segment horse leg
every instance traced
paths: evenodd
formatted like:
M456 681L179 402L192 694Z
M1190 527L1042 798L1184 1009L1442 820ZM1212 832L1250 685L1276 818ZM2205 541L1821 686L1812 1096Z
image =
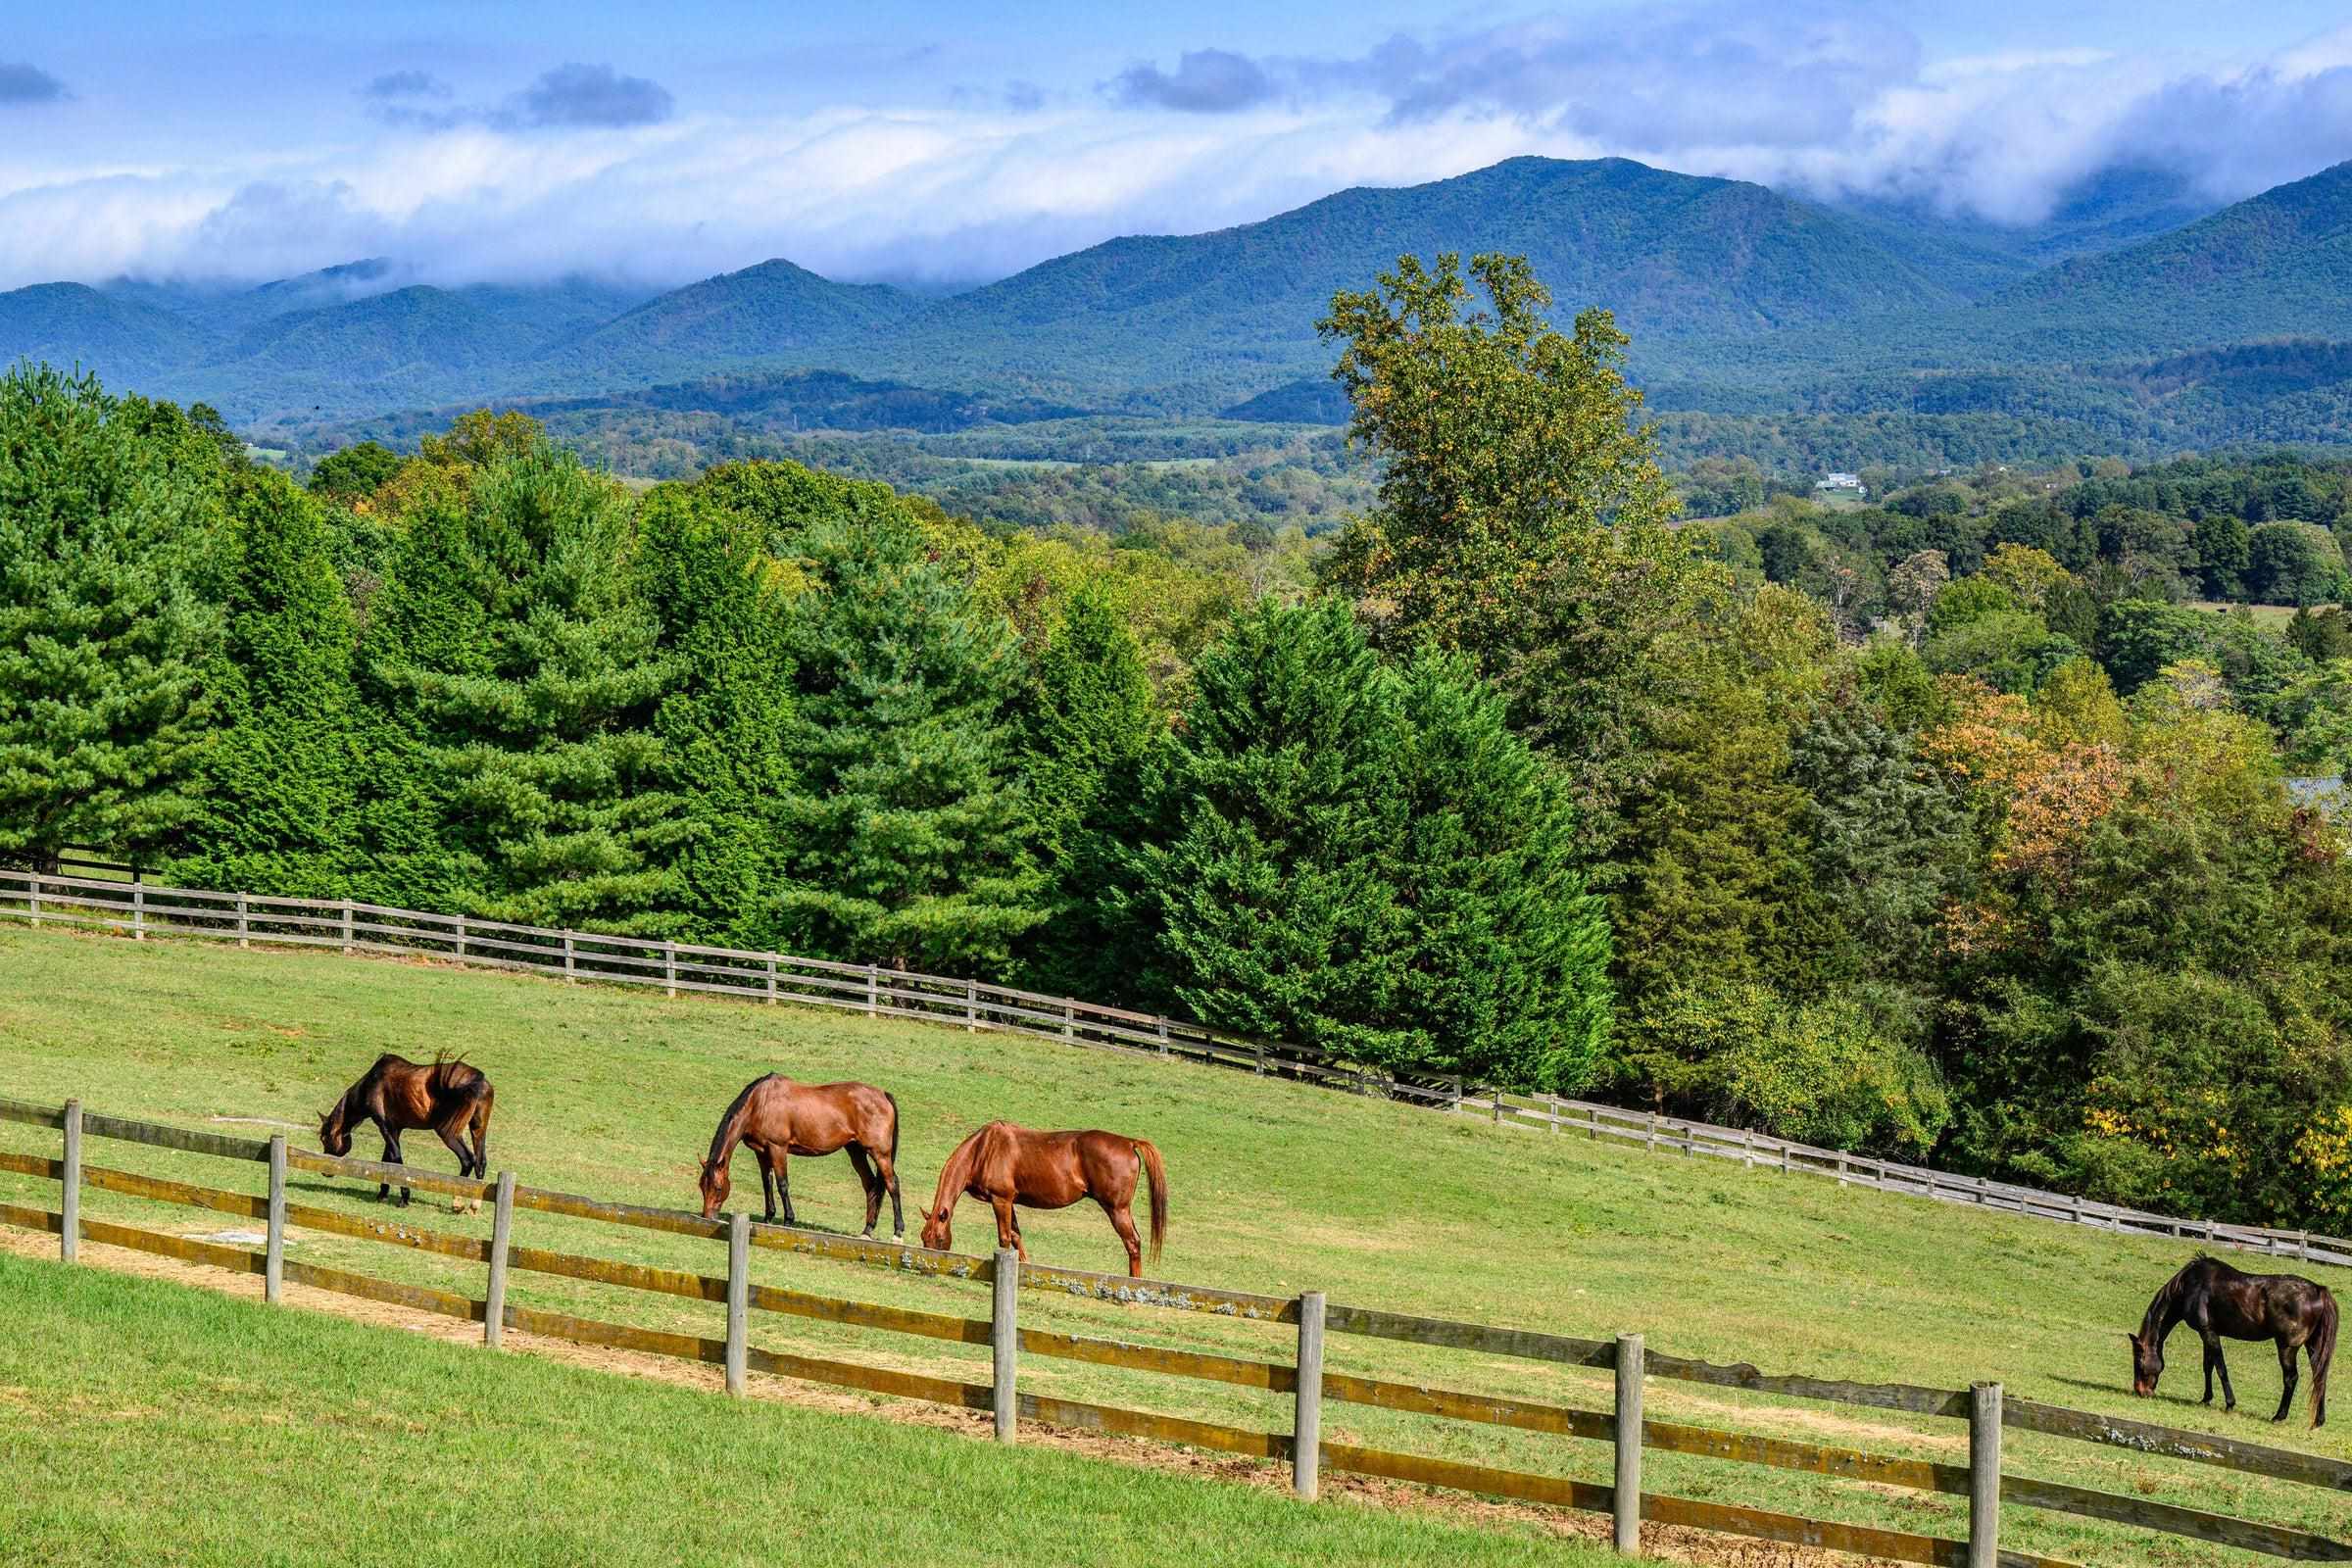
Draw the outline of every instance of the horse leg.
M1131 1278L1140 1278L1143 1250L1134 1220L1130 1204L1113 1204L1105 1200L1099 1200L1127 1250Z
M772 1224L777 1221L774 1163L767 1150L761 1146L753 1146L753 1152L761 1175L763 1202L763 1222Z
M999 1250L1013 1249L1022 1261L1027 1261L1027 1256L1014 1214L1014 1205L1010 1197L990 1200L998 1220Z
M783 1223L787 1226L797 1226L797 1221L789 1190L789 1156L779 1151L773 1157L775 1175L783 1212Z
M857 1144L847 1145L845 1151L858 1176L866 1200L866 1215L862 1232L863 1238L872 1239L878 1219L883 1192L883 1187L864 1150Z
M2204 1388L2202 1403L2209 1406L2213 1400L2214 1381L2214 1371L2217 1358L2217 1344L2212 1338L2201 1336Z
M375 1124L383 1142L383 1149L380 1158L380 1163L391 1164L398 1160L398 1148L397 1139L386 1123L378 1119ZM390 1199L391 1188L388 1181L379 1182L378 1202L386 1201Z
M385 1163L396 1165L406 1165L400 1145L398 1132L386 1132ZM412 1191L405 1185L400 1188L399 1206L408 1206L412 1200Z
M2282 1391L2280 1403L2273 1419L2275 1424L2281 1423L2286 1419L2294 1397L2298 1380L2297 1360L2299 1348L2281 1338L2278 1346L2282 1377Z
M895 1161L888 1153L876 1152L873 1156L881 1180L887 1190L891 1202L894 1231L894 1242L904 1242L905 1232L900 1186L895 1170Z
M461 1136L462 1123L454 1122L435 1128L437 1134L458 1158L461 1178L474 1176L471 1155ZM452 1197L451 1213L462 1213L467 1211L467 1200ZM478 1210L478 1199L472 1205Z
M2206 1335L2207 1353L2213 1368L2219 1372L2224 1394L2226 1411L2233 1411L2235 1406L2234 1394L2226 1361L2220 1336L2209 1330Z

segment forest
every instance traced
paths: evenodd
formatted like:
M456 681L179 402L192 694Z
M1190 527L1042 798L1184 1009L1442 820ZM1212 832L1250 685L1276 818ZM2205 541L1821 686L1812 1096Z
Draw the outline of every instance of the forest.
M293 475L257 462L219 416L36 367L0 379L0 855L38 865L95 849L197 885L337 897L964 973L1198 1016L1391 1068L1611 1098L2205 1217L2337 1227L2352 1218L2352 886L2344 827L2291 779L2340 775L2352 744L2352 633L2340 609L2352 467L2284 458L1981 469L1873 487L1870 505L1822 502L1727 461L1669 478L1605 312L1557 331L1524 262L1403 261L1323 318L1367 478L1361 503L1316 532L1138 511L1088 528L960 507L780 458L742 457L649 486L619 482L521 413L478 411L399 450L356 442Z

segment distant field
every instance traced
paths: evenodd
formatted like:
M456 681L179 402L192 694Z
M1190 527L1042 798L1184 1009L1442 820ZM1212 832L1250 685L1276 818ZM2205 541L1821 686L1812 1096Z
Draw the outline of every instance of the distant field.
M2319 1433L2265 1423L2279 1384L2266 1346L2232 1347L2239 1413L2196 1406L2195 1344L2183 1335L2159 1399L2129 1397L2123 1335L2190 1248L1838 1188L1835 1184L1513 1130L1188 1064L825 1011L619 992L412 962L73 935L0 928L0 1094L205 1126L211 1117L282 1118L307 1145L316 1113L379 1052L462 1051L492 1073L500 1091L490 1159L539 1186L675 1207L692 1201L693 1172L721 1107L758 1071L879 1082L900 1099L909 1229L954 1140L993 1114L1046 1127L1101 1126L1152 1138L1165 1151L1174 1196L1164 1277L1282 1295L1321 1288L1334 1300L1591 1336L1642 1330L1653 1351L1755 1363L1770 1371L1953 1386L1991 1377L2020 1396L2352 1457L2352 1420ZM2341 1506L2310 1491L2012 1433L2012 1469L2341 1534ZM1649 1459L1654 1490L1951 1536L1960 1512L1950 1499L1661 1454ZM1950 1460L1964 1443L1958 1425L1653 1383L1652 1415ZM1601 1446L1349 1406L1326 1412L1326 1437L1599 1480L1609 1461ZM1491 1357L1352 1339L1333 1343L1331 1369L1598 1407L1607 1402L1603 1378ZM1287 1399L1240 1389L1041 1361L1037 1389L1269 1430L1287 1428ZM1287 1330L1039 1297L1035 1325L1269 1359L1288 1355ZM2081 1562L2204 1563L2243 1560L2216 1548L2016 1509L2009 1544ZM756 1343L984 1380L985 1350L762 1316ZM760 1278L804 1290L968 1313L986 1309L971 1288L760 1252ZM518 1242L719 1272L713 1244L531 1215L517 1220ZM717 1309L529 1274L514 1286L521 1303L713 1333ZM479 1291L470 1267L360 1241L301 1235L297 1257ZM1046 1263L1121 1270L1118 1242L1091 1207L1024 1219L1033 1253ZM853 1231L862 1216L852 1172L839 1160L794 1162L803 1220ZM93 1144L90 1159L249 1191L259 1172L130 1146ZM87 1212L190 1234L220 1229L221 1218L92 1193ZM349 1190L298 1176L299 1200L379 1212ZM967 1203L957 1216L956 1246L984 1252L994 1240L984 1215ZM410 1135L410 1159L446 1172L455 1164L429 1135ZM54 1151L55 1135L10 1125L0 1147ZM40 1200L38 1184L0 1174L0 1197ZM2352 1294L2352 1272L2309 1268L2341 1296ZM416 1223L476 1230L419 1202ZM749 1157L737 1164L738 1200L758 1191Z
M2192 601L2189 608L2216 612L2229 612L2240 608L2247 609L2256 623L2276 629L2291 621L2296 612L2295 607L2269 605L2254 605L2242 607L2227 602L2207 601ZM2312 607L2316 610L2329 607Z
M1005 1448L944 1432L619 1378L526 1355L500 1355L303 1311L274 1310L177 1285L0 1256L0 1563L243 1565L254 1564L1021 1564L1144 1561L1221 1565L1440 1562L1475 1565L1598 1564L1602 1552L1520 1528L1480 1529L1341 1502L1306 1508L1271 1492L1142 1470L1035 1446Z

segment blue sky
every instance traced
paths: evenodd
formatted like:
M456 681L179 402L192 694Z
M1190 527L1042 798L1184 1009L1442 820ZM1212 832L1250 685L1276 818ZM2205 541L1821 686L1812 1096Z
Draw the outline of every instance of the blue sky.
M104 11L20 5L0 35L0 285L121 273L269 277L377 253L442 282L604 271L668 283L782 254L834 275L960 279L998 274L1118 232L1200 229L1262 217L1341 186L1441 178L1518 153L1624 157L1812 193L1901 196L2006 221L2035 218L2075 179L2118 162L2172 169L2216 198L2235 198L2352 156L2352 20L2341 4L1992 3L1566 5L1510 13L1365 0L1116 8L1069 3L761 5L724 0L622 8L590 0L354 5L121 2Z

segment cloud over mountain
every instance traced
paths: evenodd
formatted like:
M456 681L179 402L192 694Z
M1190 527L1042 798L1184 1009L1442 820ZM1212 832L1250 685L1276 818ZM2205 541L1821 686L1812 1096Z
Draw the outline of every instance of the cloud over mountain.
M0 62L0 107L53 102L66 97L64 85L57 77L31 64Z

